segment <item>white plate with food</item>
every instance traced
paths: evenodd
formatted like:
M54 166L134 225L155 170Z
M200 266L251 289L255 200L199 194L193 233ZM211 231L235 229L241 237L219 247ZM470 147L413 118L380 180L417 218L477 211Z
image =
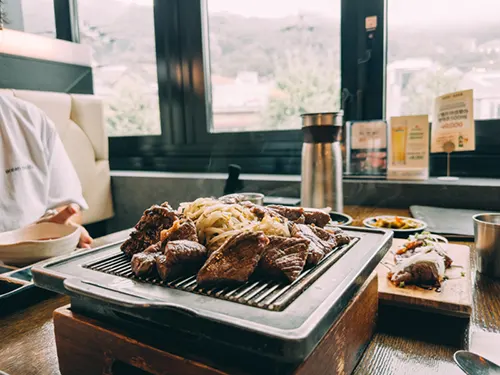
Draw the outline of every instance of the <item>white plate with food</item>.
M395 234L396 237L406 237L410 234L421 232L427 228L427 224L423 221L414 218L399 216L387 215L382 216L378 216L366 218L363 223L366 227L378 229L385 229L392 230Z
M16 230L2 233L0 233L0 261L8 265L19 266L23 266L35 263L41 260L69 253L75 250L78 244L80 236L80 228L66 225L51 223L39 223Z

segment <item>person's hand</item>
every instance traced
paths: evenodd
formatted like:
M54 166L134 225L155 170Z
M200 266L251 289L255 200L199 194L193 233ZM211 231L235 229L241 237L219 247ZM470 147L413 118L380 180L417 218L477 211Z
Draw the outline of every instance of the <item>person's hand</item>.
M72 226L80 228L81 231L79 245L77 245L81 248L89 248L93 240L86 229L82 226L72 221L72 218L80 212L78 205L74 204L70 204L56 214L47 218L44 218L38 222L48 222Z

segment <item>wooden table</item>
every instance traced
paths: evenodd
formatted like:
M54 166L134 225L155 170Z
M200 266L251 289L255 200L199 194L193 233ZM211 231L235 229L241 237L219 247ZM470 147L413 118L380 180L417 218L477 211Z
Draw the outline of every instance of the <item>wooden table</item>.
M460 319L436 316L380 306L378 330L354 373L358 375L373 374L390 375L429 374L464 375L453 362L453 353L460 348L469 348L484 355L498 353L500 346L500 282L475 274L474 248L471 246L472 273L474 282L474 305L470 325ZM12 375L59 375L52 320L52 311L68 303L68 297L55 296L25 309L0 318L0 369ZM367 208L363 207L347 207L346 212L355 218L354 225L361 225L363 219L370 216L387 214L408 215L408 210ZM96 245L114 242L126 237L127 231L100 238Z

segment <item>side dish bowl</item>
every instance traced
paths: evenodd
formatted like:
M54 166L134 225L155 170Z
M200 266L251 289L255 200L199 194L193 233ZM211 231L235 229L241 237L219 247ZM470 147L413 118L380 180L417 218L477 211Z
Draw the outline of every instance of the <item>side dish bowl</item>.
M427 228L427 224L423 221L414 218L398 216L387 215L383 216L379 216L366 218L363 222L364 225L369 228L390 230L394 232L395 237L402 238L406 238L408 235L421 232ZM407 224L400 228L390 225L391 223L396 221L403 222ZM400 224L398 222L398 227Z
M16 230L8 232L0 233L0 261L6 264L16 266L22 266L34 263L41 260L69 253L75 250L80 238L80 228L65 225L50 223L39 223Z

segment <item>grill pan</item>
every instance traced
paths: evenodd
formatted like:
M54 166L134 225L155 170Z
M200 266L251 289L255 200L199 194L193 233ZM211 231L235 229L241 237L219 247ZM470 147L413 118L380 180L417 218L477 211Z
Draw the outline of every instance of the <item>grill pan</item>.
M163 284L153 278L139 279L132 276L128 259L119 249L120 243L99 248L52 260L35 266L32 271L35 285L72 297L72 308L103 317L120 316L127 321L156 327L165 331L176 331L176 337L182 336L197 337L215 345L219 344L251 352L264 357L291 363L303 361L312 351L336 320L388 250L392 242L392 233L384 230L345 227L346 233L355 238L354 242L331 253L319 265L304 272L299 279L290 285L255 279L238 288L222 288L202 289L197 286L194 276Z

